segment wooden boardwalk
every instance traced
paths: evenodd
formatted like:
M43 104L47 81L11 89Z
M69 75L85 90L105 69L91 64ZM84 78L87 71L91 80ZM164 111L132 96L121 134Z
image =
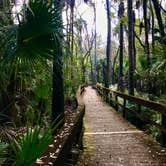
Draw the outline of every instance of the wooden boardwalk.
M137 129L126 121L112 108L102 101L102 100L91 87L87 87L83 99L86 108L85 111L84 126L85 124L84 143L84 150L79 159L77 166L166 166L166 149L161 147L158 143L154 141L148 136L141 131Z

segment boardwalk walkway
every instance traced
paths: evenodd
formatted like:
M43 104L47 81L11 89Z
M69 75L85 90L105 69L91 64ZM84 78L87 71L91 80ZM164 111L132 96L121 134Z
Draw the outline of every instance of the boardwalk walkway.
M154 141L142 132L138 130L133 126L123 119L118 113L114 111L114 109L105 104L91 87L87 87L85 93L83 97L83 102L85 103L86 109L84 121L85 128L84 139L84 150L79 159L77 166L166 166L166 149L160 147L159 144Z

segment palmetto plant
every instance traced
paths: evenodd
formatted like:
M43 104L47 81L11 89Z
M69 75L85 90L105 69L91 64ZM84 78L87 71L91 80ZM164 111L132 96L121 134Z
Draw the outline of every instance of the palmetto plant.
M0 142L0 165L2 165L7 158L8 154L8 150L7 150L9 146L8 144L1 141Z
M27 62L33 63L36 60L41 60L48 59L54 56L53 52L56 48L56 46L60 44L59 40L62 36L61 29L62 31L61 14L60 5L57 4L55 5L46 1L36 0L35 1L31 0L30 0L27 6L26 4L25 4L22 10L22 12L23 16L20 15L20 17L18 25L13 25L8 31L8 35L10 35L10 38L8 39L8 43L4 60L11 61L19 63L27 64Z
M44 127L37 126L29 128L21 128L17 133L15 128L0 128L0 165L25 166L29 166L33 165L37 158L39 158L41 155L46 149L51 142L53 137L53 134L62 123L63 119L59 121L59 117L57 117L53 122L48 125L48 124Z
M2 29L5 29L5 43L3 47L4 52L1 56L0 69L0 73L1 71L3 76L4 74L8 77L0 84L0 90L5 89L5 92L3 92L3 96L0 96L0 100L4 100L9 101L4 105L9 105L8 111L14 110L15 105L15 101L16 91L20 88L24 89L25 88L21 81L20 85L18 85L18 80L25 76L28 73L32 73L36 65L39 61L45 64L49 61L46 60L53 60L57 62L56 67L57 73L61 73L62 65L62 56L59 56L61 53L60 49L62 49L62 45L63 41L62 42L63 34L62 32L63 28L62 21L61 17L62 7L59 1L49 1L33 0L29 0L28 4L24 4L21 13L17 15L18 21L17 19L18 24L2 27ZM59 83L55 84L59 86ZM7 97L10 96L10 98Z
M25 135L21 136L20 135L20 140L16 141L16 140L12 142L11 147L11 148L14 153L12 156L13 156L13 166L31 166L36 160L40 156L50 143L52 138L52 135L51 130L48 130L42 131L40 127L36 127L33 129L29 129Z
M42 129L41 127L37 126L36 127L27 129L24 133L17 135L17 138L12 136L11 137L7 142L4 142L0 141L0 165L4 165L23 166L31 166L36 160L36 159L40 157L40 156L48 146L50 143L52 139L52 131L49 127L46 129Z

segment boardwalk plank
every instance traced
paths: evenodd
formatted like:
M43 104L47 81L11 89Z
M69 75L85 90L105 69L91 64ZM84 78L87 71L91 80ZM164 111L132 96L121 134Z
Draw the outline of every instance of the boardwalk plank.
M83 99L86 108L85 112L84 125L85 123L84 144L85 148L78 161L77 166L166 166L166 149L162 148L158 143L126 121L112 108L102 101L101 99L91 87L87 87Z

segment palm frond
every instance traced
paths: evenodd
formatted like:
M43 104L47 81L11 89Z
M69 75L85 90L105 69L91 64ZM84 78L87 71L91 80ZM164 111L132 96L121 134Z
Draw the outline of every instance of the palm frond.
M0 165L3 165L4 163L7 158L8 154L8 150L7 150L9 145L8 144L1 141L0 142Z
M15 154L14 157L14 166L20 166L24 165L25 166L29 166L33 165L33 164L39 156L40 156L50 143L52 138L52 134L50 130L44 131L42 131L40 127L36 127L33 129L29 129L26 134L21 137L20 141L17 141L15 140L12 145L12 148Z
M61 45L60 39L63 38L62 29L63 27L61 17L61 6L57 4L47 3L45 1L37 0L30 0L28 5L24 4L24 15L22 16L22 20L19 24L18 26L11 27L8 31L8 38L9 38L6 50L5 59L6 59L5 63L10 61L21 64L24 58L27 61L32 61L45 59L49 59L53 57L53 54L51 50L55 50L57 46Z

